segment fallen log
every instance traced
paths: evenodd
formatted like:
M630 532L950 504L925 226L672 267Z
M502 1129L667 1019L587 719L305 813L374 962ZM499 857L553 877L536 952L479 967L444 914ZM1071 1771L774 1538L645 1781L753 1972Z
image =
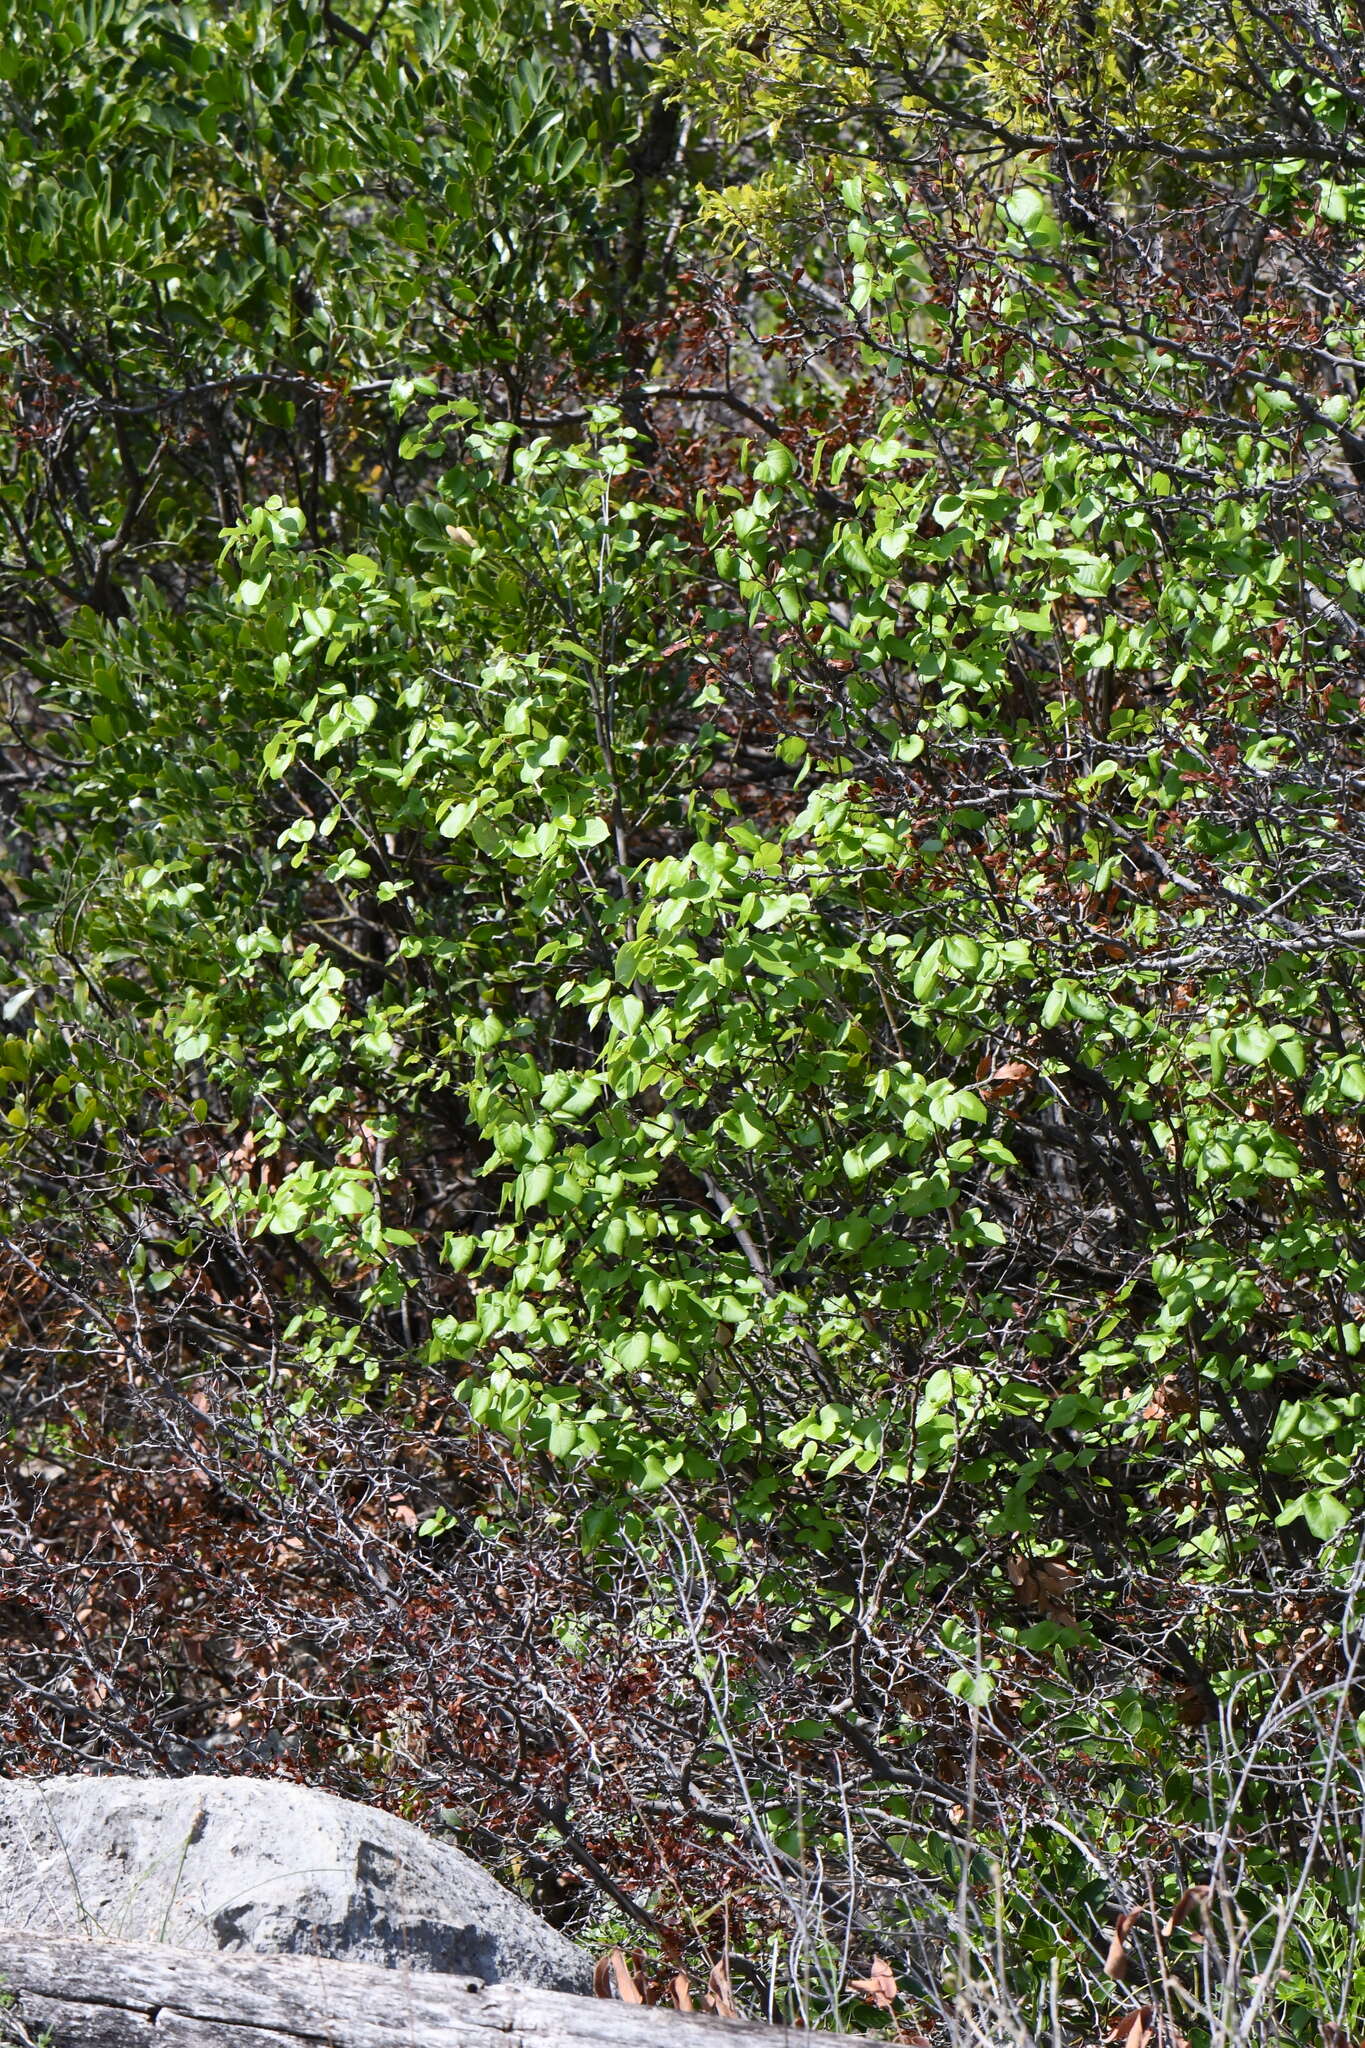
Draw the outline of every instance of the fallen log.
M313 1957L197 1954L166 1946L0 1930L0 2039L33 2048L46 2037L52 2048L546 2048L795 2048L812 2037L789 2028L675 2012L461 1977ZM821 2035L821 2048L867 2048L849 2036Z

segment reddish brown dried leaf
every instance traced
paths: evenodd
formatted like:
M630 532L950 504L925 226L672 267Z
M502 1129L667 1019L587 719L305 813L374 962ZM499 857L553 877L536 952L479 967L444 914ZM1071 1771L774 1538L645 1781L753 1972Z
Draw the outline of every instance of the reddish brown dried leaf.
M1007 1560L1007 1573L1021 1603L1036 1608L1048 1618L1066 1626L1076 1626L1076 1617L1068 1601L1077 1577L1073 1569L1060 1559L1035 1560L1016 1555Z
M1210 1885L1198 1885L1187 1888L1173 1909L1164 1931L1167 1936L1173 1933L1192 1912L1205 1913L1212 1895Z
M852 1980L850 1988L864 1996L881 2011L890 2011L898 1994L897 1982L888 1964L881 1957L874 1957L869 1975L862 1979Z
M705 2008L722 2017L735 2018L739 2016L734 2002L727 1966L722 1959L712 1966L708 1980L708 1989L704 2002Z
M1175 1418L1189 1419L1198 1414L1198 1402L1183 1385L1178 1375L1169 1375L1155 1385L1150 1403L1142 1412L1143 1419L1158 1421L1167 1426Z
M984 1099L993 1100L1009 1093L1032 1079L1035 1073L1034 1067L1026 1061L1012 1060L1005 1063L978 1079L977 1091Z
M1117 1916L1104 1966L1105 1975L1116 1981L1126 1977L1129 1962L1126 1945L1129 1934L1140 1917L1141 1908Z
M623 2003L642 2006L645 2002L643 1993L631 1972L624 1954L618 1946L611 1951L607 1959L618 1996Z

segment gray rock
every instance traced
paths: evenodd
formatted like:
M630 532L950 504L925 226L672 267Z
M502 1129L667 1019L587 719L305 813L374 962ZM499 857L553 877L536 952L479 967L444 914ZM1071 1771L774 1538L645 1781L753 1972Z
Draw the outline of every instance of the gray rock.
M0 1927L164 1943L190 1951L316 1954L583 1993L591 1990L591 1964L582 1953L462 1853L387 1813L284 1782L244 1778L145 1779L94 1776L0 1780Z

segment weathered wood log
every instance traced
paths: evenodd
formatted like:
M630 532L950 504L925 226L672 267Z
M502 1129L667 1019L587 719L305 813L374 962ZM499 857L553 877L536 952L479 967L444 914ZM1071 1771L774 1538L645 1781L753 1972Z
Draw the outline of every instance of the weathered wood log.
M27 2048L47 2035L54 2048L554 2048L795 2048L812 2037L787 2028L646 2008L505 1984L486 1986L473 1979L298 1956L212 1956L167 1947L0 1930L0 2037ZM856 2048L852 2037L826 2035L821 2048Z

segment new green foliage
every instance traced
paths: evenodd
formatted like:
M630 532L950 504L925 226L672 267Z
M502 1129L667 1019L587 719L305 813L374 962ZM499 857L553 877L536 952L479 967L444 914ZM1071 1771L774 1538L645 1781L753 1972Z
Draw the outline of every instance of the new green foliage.
M1348 1913L1365 1319L1360 699L1358 200L1349 53L1294 20L1268 86L1259 16L1208 47L1118 9L1051 25L996 7L949 31L933 10L676 10L662 27L462 4L388 9L369 29L289 7L49 10L59 87L6 21L9 183L0 199L0 280L17 346L4 482L15 783L0 1153L12 1249L53 1289L52 1358L101 1351L142 1385L231 1360L231 1425L287 1493L318 1414L419 1437L438 1398L446 1447L494 1444L501 1481L472 1511L462 1478L405 1523L425 1603L459 1584L469 1527L511 1556L534 1499L596 1599L630 1568L647 1574L640 1667L685 1637L699 1715L667 1796L756 1897L798 1889L829 1958L843 1905L946 2027L983 1959L1082 2026L1114 1912L1158 1900L1242 2027L1296 2031L1358 2004ZM577 1722L559 1825L610 1752ZM737 1788L743 1826L693 1797L694 1761ZM742 1615L764 1647L731 1673L724 1631ZM948 1899L961 1945L914 1947ZM1209 1882L1227 1913L1196 1926L1186 1887ZM791 1726L772 1722L770 1670L793 1692ZM593 1631L565 1611L561 1642L586 1659Z

